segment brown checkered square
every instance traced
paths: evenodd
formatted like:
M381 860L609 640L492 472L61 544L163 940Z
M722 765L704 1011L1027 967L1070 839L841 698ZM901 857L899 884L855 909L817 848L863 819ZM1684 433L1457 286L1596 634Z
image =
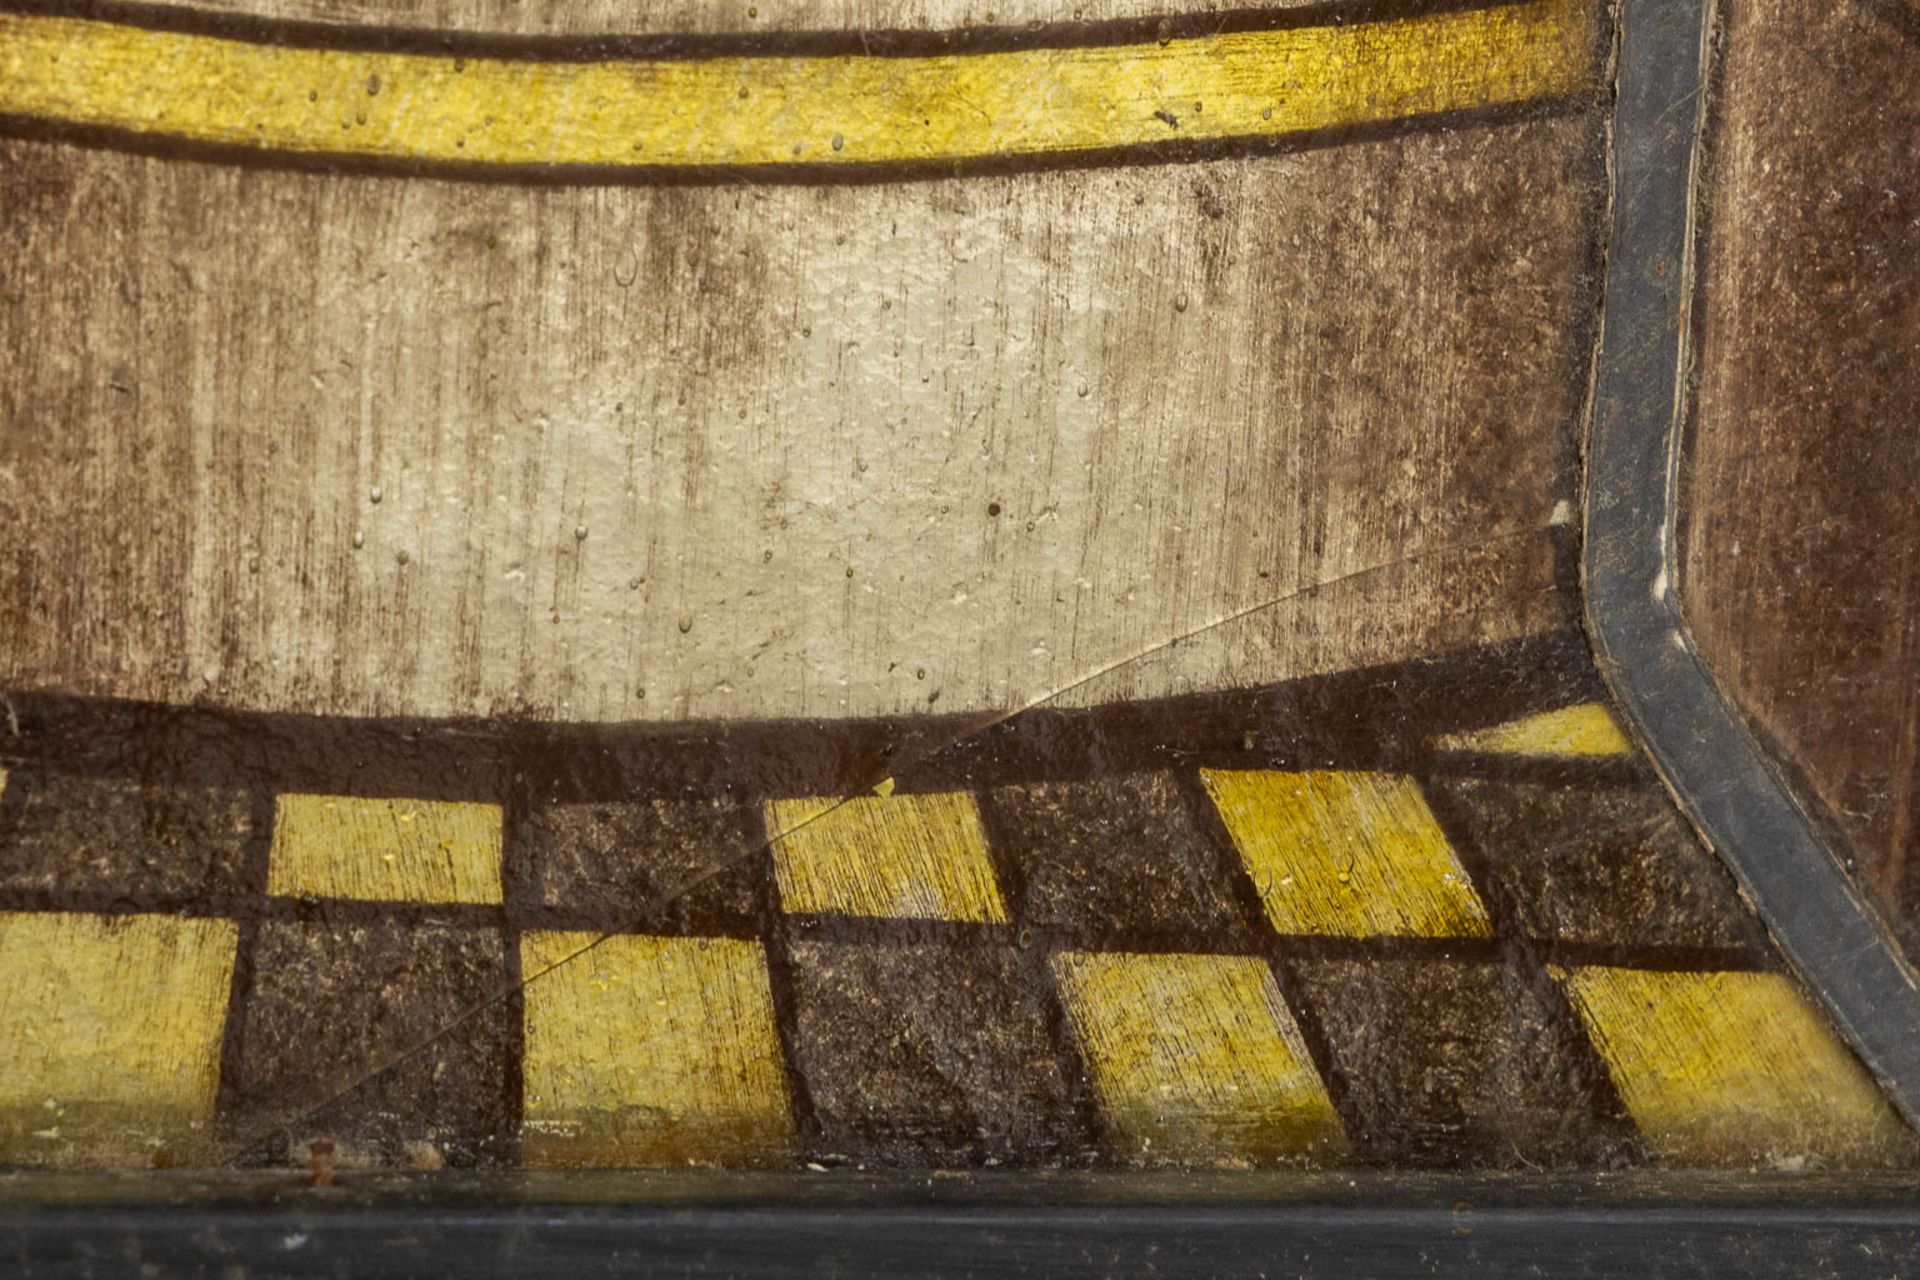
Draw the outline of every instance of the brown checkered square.
M1452 1165L1467 1162L1538 1165L1592 1162L1619 1150L1621 1130L1608 1109L1604 1070L1574 1034L1571 1021L1534 976L1506 963L1459 962L1436 957L1296 960L1291 965L1296 991L1316 1015L1332 1064L1346 1087L1344 1110L1356 1145L1371 1157L1391 1162Z
M1018 889L1013 914L1022 924L1060 930L1073 939L1178 938L1186 945L1245 934L1243 918L1226 886L1222 853L1199 823L1173 775L1157 772L1070 781L1003 786L988 794L985 805L993 818L996 853Z
M822 1153L901 1164L937 1164L985 1158L1046 1163L1082 1157L1091 1143L1076 1103L1077 1085L1062 1068L1058 1031L1043 972L1027 952L974 938L963 946L940 943L839 943L803 940L792 946L792 984L795 1014L794 1053L813 1105Z
M517 1001L495 999L509 978L501 933L496 929L382 920L359 923L271 921L261 923L251 957L252 988L222 1082L221 1121L228 1135L240 1141L277 1130L289 1131L295 1142L321 1135L395 1159L406 1142L432 1141L454 1163L467 1163L499 1148L517 1110L517 1072L509 1073L521 1052Z
M0 843L0 888L48 892L113 894L136 898L228 895L244 891L256 827L252 796L245 790L18 769L10 771L0 806L0 827L11 835Z
M512 833L513 853L526 869L527 893L532 902L588 925L629 932L639 930L673 933L737 933L752 930L758 919L763 863L757 809L725 798L671 797L609 802L564 803L534 807L520 817Z
M1532 936L1566 942L1674 946L1765 947L1764 932L1740 901L1730 876L1689 829L1666 795L1649 784L1620 787L1573 787L1551 783L1466 778L1429 784L1436 806L1477 856L1479 872L1497 886Z

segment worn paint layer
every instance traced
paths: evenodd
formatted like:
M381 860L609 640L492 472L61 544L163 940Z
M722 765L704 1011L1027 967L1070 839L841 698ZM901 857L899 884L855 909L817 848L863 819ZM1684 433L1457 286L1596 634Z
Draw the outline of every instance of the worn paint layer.
M1564 621L1549 514L1570 489L1564 424L1578 419L1585 256L1599 199L1596 117L1587 113L1199 163L836 186L530 187L355 178L190 163L6 140L14 289L0 292L0 421L63 423L57 450L34 430L0 431L9 555L0 558L0 679L10 687L304 713L629 722L893 715L1116 701L1233 689L1555 631ZM1496 227L1491 212L1524 204L1529 218Z
M352 721L289 724L195 711L186 751L175 713L9 695L21 722L0 807L0 909L28 922L7 954L10 1027L52 1028L53 1046L24 1032L0 1037L0 1078L40 1081L48 1061L87 1063L75 1078L141 1078L150 1022L184 985L202 1010L190 1114L167 1102L91 1128L71 1092L57 1127L27 1103L22 1163L301 1163L310 1139L331 1139L344 1166L857 1165L903 1169L1264 1162L1583 1167L1696 1157L1655 1143L1689 1124L1633 1108L1622 1044L1670 1040L1678 998L1616 1000L1605 1018L1550 974L1608 965L1711 986L1702 1008L1734 1007L1743 980L1794 995L1750 912L1653 780L1609 757L1551 762L1429 753L1471 691L1476 720L1506 722L1592 696L1565 664L1584 647L1572 633L1554 645L1484 651L1236 695L1022 718L917 764L887 754L899 737L940 727L826 723L670 739L651 726L568 734L522 723L437 735ZM412 875L408 898L342 897L271 890L267 831L277 797L344 797L381 760L429 803L500 809L500 900L450 903L444 880ZM1333 804L1306 836L1366 839L1383 870L1348 887L1386 932L1277 930L1243 824L1292 792L1257 785L1239 830L1225 818L1223 775L1282 776L1304 757L1427 806ZM1810 1039L1802 1011L1747 1018L1738 1048L1766 1074L1820 1062L1820 1081L1786 1087L1813 1122L1768 1130L1755 1158L1789 1164L1866 1158L1834 1140L1833 1107L1878 1114L1869 1086L1824 1031ZM1393 933L1431 883L1435 845L1380 839L1435 824L1495 935ZM212 929L227 958L196 968L132 938ZM1760 1089L1745 1068L1687 1084L1708 1119ZM89 975L124 961L117 987L49 993L40 971ZM1267 820L1270 857L1300 858L1299 840ZM804 845L784 880L768 829ZM884 767L898 785L835 801Z
M1211 937L1243 928L1216 846L1184 800L1178 774L1154 771L1083 780L1028 783L997 788L984 800L996 823L999 856L1011 867L1021 898L1014 911L1019 919L1087 940L1148 935Z
M942 0L753 9L609 6L406 0L408 20L451 39L274 28L286 15L395 19L385 0L205 0L261 10L260 25L16 15L0 20L8 189L0 399L0 555L0 911L42 917L2 976L113 963L195 993L204 1052L147 1113L94 1144L77 1103L20 1160L299 1162L310 1137L382 1164L966 1166L1265 1162L1566 1166L1691 1159L1687 1128L1767 1091L1860 1121L1857 1152L1811 1121L1744 1144L1777 1164L1899 1154L1849 1058L1799 1020L1764 934L1595 701L1562 513L1573 494L1604 207L1596 5L1566 1L1220 14L1095 30ZM32 1055L72 1053L87 1080L140 1076L142 1009L68 992L0 999L7 1026L112 1027L78 1047L0 1039L0 1079L37 1080ZM1742 1004L1742 981L1784 994L1743 1024L1756 1071L1641 1070L1628 1050ZM800 30L802 38L559 46L478 37L491 19L513 29ZM199 967L115 939L165 910L227 948ZM1707 997L1587 999L1576 984L1599 966L1630 966Z
M1333 1070L1345 1084L1344 1107L1354 1144L1365 1160L1393 1165L1457 1167L1466 1164L1530 1168L1611 1164L1629 1155L1631 1132L1604 1102L1604 1071L1525 963L1507 959L1472 961L1430 954L1417 958L1302 957L1291 966L1300 1001L1318 1021Z
M1687 434L1687 502L1680 521L1681 595L1702 656L1720 685L1790 762L1801 802L1816 809L1847 845L1842 862L1901 934L1909 958L1920 957L1920 503L1920 453L1913 446L1920 373L1920 13L1906 0L1868 0L1808 7L1789 0L1747 0L1724 8L1718 46L1723 51L1701 178L1708 206L1699 253L1697 403Z
M1031 948L1021 948L1015 935L929 939L903 935L874 942L828 941L798 936L791 944L794 1054L818 1128L815 1149L822 1154L907 1167L989 1161L1004 1164L1081 1163L1101 1155L1055 1041L1055 1001Z
M1477 880L1487 893L1501 897L1519 928L1537 940L1602 945L1625 936L1668 947L1733 949L1756 955L1767 951L1765 933L1720 861L1704 846L1654 778L1593 792L1525 778L1451 777L1430 786L1435 804L1446 809L1457 837L1478 852Z
M675 796L532 805L515 827L516 852L525 859L533 893L544 906L567 913L592 912L605 922L647 933L737 932L754 924L760 909L756 875L762 861L761 834L753 807L725 795Z
M407 1164L422 1143L447 1163L465 1166L498 1159L513 1136L519 1032L515 1008L499 997L509 986L508 939L500 929L417 919L424 904L406 904L417 916L412 922L363 911L358 920L284 919L260 922L243 954L250 971L245 1000L229 1026L221 1089L220 1134L225 1150L257 1160L282 1151L297 1161L316 1137L335 1141L340 1158ZM420 1029L454 1024L460 1033L428 1038Z
M247 790L230 786L180 786L143 780L35 770L17 779L10 795L0 770L0 801L13 835L0 849L0 890L49 890L87 886L108 895L189 899L196 895L232 893L242 889L259 825Z
M922 162L1098 151L1158 144L1266 138L1565 95L1593 83L1597 5L1590 0L1532 0L1387 21L1235 32L1210 37L934 56L766 56L572 62L294 48L46 15L0 14L0 114L255 149L481 164L560 166L769 166Z

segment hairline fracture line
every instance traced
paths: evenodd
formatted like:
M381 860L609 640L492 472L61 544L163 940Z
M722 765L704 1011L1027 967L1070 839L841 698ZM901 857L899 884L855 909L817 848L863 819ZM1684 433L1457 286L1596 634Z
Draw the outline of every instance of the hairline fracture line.
M1010 709L988 712L914 752L903 761L891 761L889 773L785 830L770 834L749 849L703 869L701 873L650 898L617 927L601 931L593 939L530 975L524 974L461 1011L383 1061L328 1090L319 1100L294 1110L228 1147L227 1159L235 1159L275 1135L320 1112L420 1054L491 1007L526 989L534 982L583 957L715 877L737 867L816 822L828 818L851 801L884 792L890 782L952 748L1128 666L1198 637L1299 599L1430 558L1468 552L1549 532L1556 524L1551 520L1514 529L1498 530L1464 541L1427 547L1319 580L1230 612L1115 659Z

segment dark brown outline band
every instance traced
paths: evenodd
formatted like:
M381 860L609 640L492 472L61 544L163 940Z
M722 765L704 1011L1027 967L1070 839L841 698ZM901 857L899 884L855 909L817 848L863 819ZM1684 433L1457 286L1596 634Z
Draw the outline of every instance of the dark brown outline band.
M1636 758L1582 762L1434 751L1432 737L1606 696L1578 631L1567 630L1415 660L1309 677L1262 688L1122 702L1087 708L1034 707L1002 720L967 713L857 719L568 724L509 719L354 718L237 710L41 692L0 693L14 737L0 723L0 763L196 786L243 787L268 778L281 790L452 800L499 799L514 776L549 803L612 799L631 794L633 777L644 776L657 792L693 788L707 795L851 795L892 774L903 791L966 788L1173 767L1384 767L1545 780L1644 782L1649 775Z

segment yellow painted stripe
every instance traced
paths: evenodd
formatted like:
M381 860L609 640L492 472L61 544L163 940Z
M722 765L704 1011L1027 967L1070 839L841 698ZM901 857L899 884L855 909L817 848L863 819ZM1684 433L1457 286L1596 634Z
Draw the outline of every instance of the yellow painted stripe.
M47 15L0 14L0 114L289 152L491 164L715 166L923 162L1084 151L1149 144L1269 137L1561 96L1593 85L1596 76L1596 0L1534 0L1517 5L1361 23L1224 34L1127 45L1033 49L933 56L745 56L571 62L294 48Z
M269 892L276 895L330 897L387 901L496 904L502 901L501 876L502 818L499 805L287 793L277 797L269 866Z
M522 939L526 1039L523 1161L537 1167L678 1165L694 1163L761 1164L791 1157L792 1122L764 952L759 942L717 938L615 936L602 940L592 933L533 933Z
M1364 937L1388 935L1484 937L1491 933L1486 912L1420 791L1409 777L1386 773L1330 771L1298 772L1208 770L1201 770L1203 782L1247 868L1273 926L1281 933Z
M1670 1163L1687 1165L1819 1162L1878 1163L1912 1155L1913 1141L1869 1076L1785 975L1743 972L1669 972L1587 967L1555 971L1576 1004L1638 1128L1653 1150Z
M1004 921L1008 915L994 874L977 805L969 793L871 795L847 799L825 797L773 800L765 808L782 906L786 911L882 917Z
M1052 958L1053 969L1085 1060L1125 1159L1152 1162L1175 1160L1245 1161L1344 1151L1341 1125L1270 970L1258 959L1240 956L1061 953Z
M1544 712L1489 727L1447 735L1435 742L1439 750L1453 752L1479 752L1537 757L1609 757L1629 754L1632 747L1608 709L1599 703L1587 703Z
M58 1166L184 1164L207 1159L218 1080L219 1051L237 946L238 929L229 921L145 915L105 916L51 913L0 914L0 1156L0 1162Z

